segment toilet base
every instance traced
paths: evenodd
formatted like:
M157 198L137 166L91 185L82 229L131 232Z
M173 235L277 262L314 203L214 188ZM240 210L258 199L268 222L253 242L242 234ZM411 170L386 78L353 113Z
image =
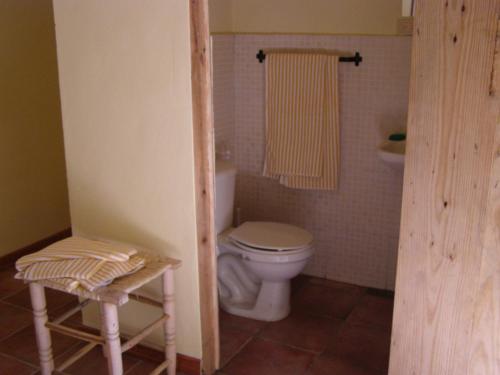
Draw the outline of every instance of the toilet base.
M231 314L262 321L277 321L286 318L290 312L290 280L277 282L273 281L262 281L259 292L254 301L248 301L236 303L232 302L229 298L220 297L220 307L225 311Z

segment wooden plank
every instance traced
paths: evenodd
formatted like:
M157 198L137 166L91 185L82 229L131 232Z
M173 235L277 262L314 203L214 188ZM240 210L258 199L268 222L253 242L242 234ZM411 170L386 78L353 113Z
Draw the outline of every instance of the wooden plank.
M143 339L150 334L157 328L162 325L164 321L168 319L168 315L164 315L146 327L140 332L136 335L121 345L121 349L122 353L130 349L136 345Z
M468 374L500 374L500 273L499 269L500 261L500 118L497 117L495 141L492 153L493 162L488 189L487 208L485 221L482 234L482 243L483 247L481 267L479 274L479 291L474 308L474 317L472 331L471 350L468 370ZM500 40L498 30L494 66L496 74L495 85L499 87ZM493 94L498 96L497 91Z
M195 168L196 209L200 292L202 340L202 364L204 373L208 375L213 374L219 365L219 347L218 306L216 280L216 264L214 214L214 167L213 114L211 64L208 17L208 0L190 0L191 56L192 82L193 128Z
M104 344L105 340L103 337L75 329L61 325L49 322L44 325L51 330L59 333L65 335L76 338L81 340L98 344Z
M417 5L414 27L407 148L393 328L391 348L390 375L420 374L433 375L498 374L499 339L498 277L500 270L498 238L499 215L496 189L500 172L493 164L494 154L498 158L498 147L494 143L500 103L498 97L490 95L490 88L499 4L498 0L470 0L465 2L421 0Z
M494 58L493 68L491 76L490 96L491 95L493 96L498 94L498 90L500 87L500 19L497 23L496 45L495 49Z

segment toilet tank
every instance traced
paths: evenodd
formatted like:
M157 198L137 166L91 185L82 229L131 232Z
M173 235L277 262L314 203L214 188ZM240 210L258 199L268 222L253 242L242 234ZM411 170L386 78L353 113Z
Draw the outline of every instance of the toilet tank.
M228 161L224 160L216 160L215 177L215 230L218 235L233 224L234 200L235 191L236 169L234 165Z

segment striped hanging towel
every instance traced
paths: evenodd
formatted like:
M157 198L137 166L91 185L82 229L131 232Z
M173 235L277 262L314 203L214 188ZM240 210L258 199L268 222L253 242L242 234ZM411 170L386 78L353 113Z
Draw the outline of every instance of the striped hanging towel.
M291 188L334 190L338 183L338 171L340 163L337 79L338 56L318 53L283 52L285 53L268 53L266 59L266 150L264 170L264 176L278 178L282 184Z

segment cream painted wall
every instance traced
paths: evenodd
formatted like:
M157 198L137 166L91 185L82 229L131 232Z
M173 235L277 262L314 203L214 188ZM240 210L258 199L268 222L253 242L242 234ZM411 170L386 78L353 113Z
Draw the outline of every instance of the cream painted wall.
M317 33L340 34L397 34L397 19L401 16L402 8L401 0L261 0L210 0L211 16L215 18L211 20L211 32L223 32L230 31L238 33ZM228 23L232 25L231 30L227 30ZM228 7L231 12L229 16Z
M201 338L195 216L194 171L190 69L189 2L174 0L73 0L54 0L62 106L72 222L75 233L139 244L183 261L182 268L176 272L178 352L201 358ZM149 323L160 311L131 303L119 311L122 331L129 334ZM85 311L85 321L97 325L95 311ZM157 345L162 341L161 332L155 332L150 342ZM147 290L159 298L159 284Z
M232 32L233 28L233 23L232 25L233 17L232 13L233 9L233 0L209 0L209 19L210 23L209 27L211 32Z
M402 0L402 16L411 16L412 14L412 7L414 0Z
M0 141L0 256L1 256L70 227L59 96L55 38L51 0L24 1L14 0L0 0Z

